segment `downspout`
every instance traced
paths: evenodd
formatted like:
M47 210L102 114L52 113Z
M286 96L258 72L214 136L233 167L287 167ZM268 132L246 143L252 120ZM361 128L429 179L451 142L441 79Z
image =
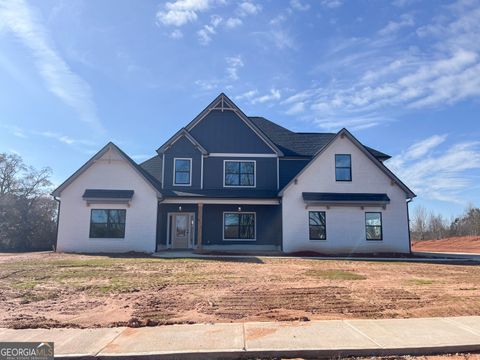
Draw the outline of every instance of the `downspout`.
M54 199L58 204L57 213L56 230L56 238L54 251L57 252L58 237L59 227L59 221L61 205L61 201L55 196L54 195Z
M412 200L413 202L413 198L409 198L406 203L407 211L407 218L408 230L409 248L409 254L413 253L412 252L411 234L410 227L409 209L409 204Z

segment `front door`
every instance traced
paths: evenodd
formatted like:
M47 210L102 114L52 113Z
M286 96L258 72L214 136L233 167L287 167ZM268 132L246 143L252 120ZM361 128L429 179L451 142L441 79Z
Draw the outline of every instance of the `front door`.
M193 247L193 214L183 213L181 214L172 214L172 223L171 240L172 248L177 249L185 249Z

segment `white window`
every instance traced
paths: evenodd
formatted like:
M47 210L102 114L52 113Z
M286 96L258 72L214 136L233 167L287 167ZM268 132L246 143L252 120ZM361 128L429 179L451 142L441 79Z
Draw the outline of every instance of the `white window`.
M191 186L192 158L174 158L174 171L173 186Z
M223 215L223 240L230 241L255 241L256 235L256 213L238 212L225 212Z
M365 215L366 237L366 240L375 241L380 241L383 239L382 218L382 212L366 212Z
M256 180L255 176L256 166L256 162L252 160L241 160L237 161L233 160L224 160L224 187L255 187Z

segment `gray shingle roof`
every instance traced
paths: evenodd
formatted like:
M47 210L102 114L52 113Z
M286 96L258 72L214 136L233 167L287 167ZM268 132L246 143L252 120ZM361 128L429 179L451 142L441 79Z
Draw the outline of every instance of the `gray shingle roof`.
M284 154L285 156L304 157L312 157L332 139L337 134L333 133L305 133L301 132L299 133L293 132L269 120L262 117L249 117L255 125L277 145ZM366 147L370 153L381 160L384 160L390 158L390 156L372 148Z
M162 178L162 168L163 164L162 157L158 155L156 155L151 158L143 162L139 165L144 171L148 172L151 176L155 178L158 183L161 184Z

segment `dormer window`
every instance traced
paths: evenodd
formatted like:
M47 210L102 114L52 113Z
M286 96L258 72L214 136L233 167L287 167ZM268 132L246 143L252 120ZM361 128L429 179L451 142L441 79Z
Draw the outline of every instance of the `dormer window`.
M192 158L174 158L174 173L173 186L191 186L191 180Z
M335 171L336 181L352 181L351 160L351 155L349 154L336 154L335 157Z
M247 160L234 161L228 160L224 160L224 187L255 187L255 161Z

